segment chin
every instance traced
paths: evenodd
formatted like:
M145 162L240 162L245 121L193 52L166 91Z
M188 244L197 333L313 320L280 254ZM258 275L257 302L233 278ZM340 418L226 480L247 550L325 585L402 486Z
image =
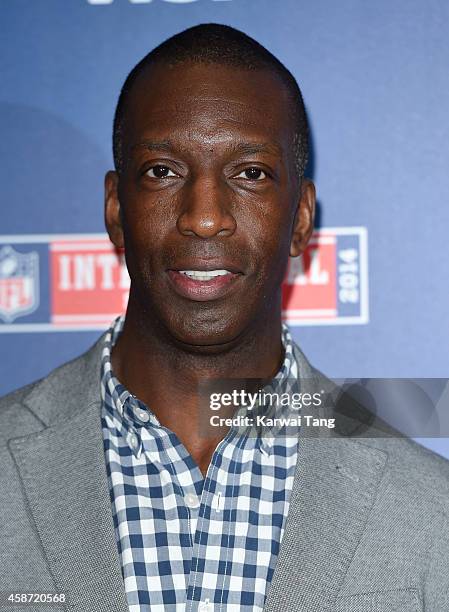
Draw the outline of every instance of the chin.
M225 319L205 320L199 320L199 318L176 318L167 327L170 334L175 341L191 352L212 354L229 350L237 344L242 333L246 327L245 322L234 320Z

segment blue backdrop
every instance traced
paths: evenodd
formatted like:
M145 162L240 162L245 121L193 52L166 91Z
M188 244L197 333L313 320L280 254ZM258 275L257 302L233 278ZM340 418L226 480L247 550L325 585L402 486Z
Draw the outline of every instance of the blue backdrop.
M130 68L154 46L177 31L198 23L213 21L232 25L250 34L276 54L296 76L303 91L312 129L313 151L309 172L316 184L320 206L319 225L324 228L364 227L368 237L367 262L369 318L352 324L340 321L294 326L294 336L314 365L333 377L447 377L449 336L448 310L449 148L449 35L449 5L446 0L378 0L372 3L349 0L134 0L3 0L0 9L1 31L0 171L2 208L0 250L10 237L22 236L103 232L103 174L112 167L111 124L119 89ZM56 365L81 353L96 340L100 331L34 331L9 325L5 315L0 324L1 364L0 395L44 375ZM439 439L427 443L449 457L449 442ZM40 277L42 299L49 276L48 270ZM4 251L0 281L9 275ZM41 243L32 246L36 252L43 248ZM44 299L41 309L50 309Z

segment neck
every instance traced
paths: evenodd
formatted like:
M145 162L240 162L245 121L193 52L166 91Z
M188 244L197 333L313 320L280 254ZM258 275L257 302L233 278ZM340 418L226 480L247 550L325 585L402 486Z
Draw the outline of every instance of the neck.
M197 433L198 401L198 384L208 378L228 379L254 378L268 380L275 376L281 365L283 357L283 348L281 338L281 312L280 301L273 313L265 313L261 320L251 325L236 338L225 344L205 347L185 345L176 340L162 324L155 323L155 317L142 313L135 301L130 297L124 327L112 351L112 367L115 375L125 387L147 405L162 425L175 432L193 456L197 455L197 463L201 464L201 454L210 459L210 448L215 447L217 440L200 440Z

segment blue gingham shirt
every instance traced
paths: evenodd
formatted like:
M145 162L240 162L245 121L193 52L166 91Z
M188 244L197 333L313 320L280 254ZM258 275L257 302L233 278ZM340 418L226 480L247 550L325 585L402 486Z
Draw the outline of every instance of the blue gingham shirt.
M249 612L263 609L277 559L288 511L297 457L298 436L274 435L249 436L232 428L215 449L205 478L183 445L174 433L161 425L152 410L128 391L113 374L111 366L111 350L123 328L124 316L116 319L106 335L102 355L101 381L103 438L116 538L130 612L191 612ZM298 379L298 367L294 358L292 340L287 327L283 326L282 337L285 353L283 365L269 387L276 390Z

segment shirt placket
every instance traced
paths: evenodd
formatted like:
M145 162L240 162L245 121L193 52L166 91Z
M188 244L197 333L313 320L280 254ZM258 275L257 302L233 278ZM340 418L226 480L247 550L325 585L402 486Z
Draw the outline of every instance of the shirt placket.
M198 467L189 468L186 460L190 457L184 446L178 441L173 445L170 435L174 438L174 434L163 428L159 428L158 435L163 447L158 454L158 459L164 467L170 474L172 478L173 490L185 507L187 519L187 530L183 531L188 533L190 537L191 553L193 549L198 518L201 506L201 495L198 494L198 489L202 490L203 486L203 478L201 472ZM149 453L147 458L151 459L151 453ZM188 576L186 580L188 583Z
M230 517L235 499L234 495L225 496L225 491L227 487L236 485L234 473L230 473L220 468L217 464L218 459L228 445L235 447L242 438L236 436L235 432L230 432L217 446L213 454L212 459L207 471L200 500L199 517L193 545L191 570L188 581L186 612L214 612L223 609L223 604L214 604L214 600L222 601L228 575L218 575L219 582L213 591L204 587L204 574L207 573L209 556L207 546L204 541L209 531L210 518L213 514L215 521L219 516L222 522L221 539L226 528L228 540L233 535L231 531L233 527L231 520L224 521L225 516ZM226 561L229 551L229 547L221 547L219 551L219 562ZM233 460L239 461L236 455ZM235 452L240 453L238 447Z

